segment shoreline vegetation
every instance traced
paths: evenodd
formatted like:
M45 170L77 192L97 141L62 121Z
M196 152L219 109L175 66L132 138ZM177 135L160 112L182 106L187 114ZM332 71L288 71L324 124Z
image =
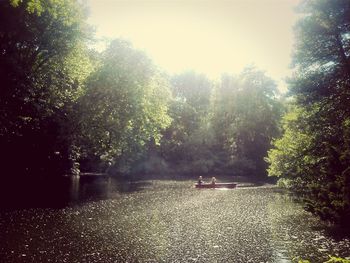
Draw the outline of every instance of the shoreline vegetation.
M329 256L329 260L322 262L325 263L350 263L350 259L343 258L331 256ZM300 259L295 259L295 262L300 263L313 263L308 260Z
M270 183L290 190L306 210L326 223L347 230L350 216L350 19L350 0L301 0L299 7L300 18L295 27L295 45L293 55L293 75L288 81L288 94L279 94L276 82L262 70L248 65L240 74L224 73L215 81L202 74L190 70L177 74L167 74L150 59L145 52L137 49L128 41L121 39L111 40L104 51L92 50L90 43L96 41L92 27L87 23L88 11L84 1L64 0L2 0L0 6L0 145L1 176L0 197L2 206L26 205L27 197L46 203L42 199L59 198L64 194L56 184L66 188L68 183L61 180L63 175L89 177L99 176L127 180L159 178L196 181L199 175L208 178L215 176L222 180L244 180L257 184ZM335 262L343 259L329 258Z

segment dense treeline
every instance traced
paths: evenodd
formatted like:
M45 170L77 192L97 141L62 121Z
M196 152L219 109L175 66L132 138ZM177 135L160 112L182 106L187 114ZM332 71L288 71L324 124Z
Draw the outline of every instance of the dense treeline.
M275 148L269 152L268 160L271 164L269 168L269 175L282 177L286 185L301 195L306 204L306 208L323 219L346 225L350 216L350 83L350 1L344 0L309 0L301 2L300 11L304 15L296 26L296 45L294 57L295 75L290 81L290 91L292 99L289 113L283 118L284 134L282 138L274 142Z
M264 158L270 146L271 139L279 134L279 120L282 113L282 107L276 98L276 86L272 80L256 69L250 68L237 76L223 75L221 79L215 83L211 82L204 76L189 72L173 77L171 82L174 100L171 105L169 113L173 120L171 126L165 131L160 148L163 157L172 167L173 171L182 174L220 174L251 177L257 179L266 179L266 165Z
M248 69L238 76L224 75L221 80L214 82L203 75L192 72L167 77L143 52L134 49L130 43L120 40L113 40L107 49L100 53L88 48L88 44L92 39L92 33L85 21L85 8L75 1L58 0L40 1L13 1L1 1L0 16L1 60L0 137L4 176L48 176L86 172L106 172L112 175L173 175L212 174L243 175L262 179L266 177L266 164L263 160L270 146L271 139L278 134L278 123L282 109L276 98L276 87L273 81L255 69Z
M97 169L102 171L115 166L128 172L127 167L133 160L138 158L151 138L157 143L160 139L160 130L166 127L170 122L167 111L169 92L166 80L147 57L143 53L133 49L129 43L117 40L112 42L106 51L98 53L88 49L87 45L92 35L85 21L84 8L75 1L57 1L1 1L0 15L1 59L0 65L1 93L0 103L1 117L0 121L1 131L0 136L4 176L19 175L57 175L78 173L80 169Z
M350 2L345 0L304 0L299 8L304 15L296 26L297 39L294 57L295 75L290 81L290 99L280 128L280 120L286 109L278 98L275 83L261 71L249 67L238 75L223 74L219 80L211 81L204 75L189 71L173 76L166 75L142 52L135 49L128 41L114 40L103 53L90 49L88 44L93 40L93 34L86 22L85 7L73 0L11 0L0 2L0 116L1 174L3 179L50 177L81 172L105 172L111 175L163 176L214 175L245 176L264 181L267 175L282 177L281 181L303 197L308 210L327 220L343 224L350 215L350 88ZM272 140L274 149L270 150Z
M0 108L0 134L2 166L2 175L6 176L24 174L38 174L42 173L59 174L67 168L68 162L63 160L71 159L74 137L69 124L72 120L74 114L76 101L82 93L84 88L83 82L92 69L89 58L86 54L86 41L89 36L81 7L73 1L1 1L0 6L0 73L1 85Z

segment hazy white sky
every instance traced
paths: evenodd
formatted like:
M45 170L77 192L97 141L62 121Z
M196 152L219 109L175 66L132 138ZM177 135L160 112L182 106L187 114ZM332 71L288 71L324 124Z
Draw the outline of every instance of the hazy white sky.
M170 73L174 73L189 69L204 73L211 77L217 77L220 73L227 72L237 74L246 66L253 64L259 68L265 70L268 75L276 80L282 89L284 89L283 79L290 74L289 65L293 42L293 26L297 17L293 9L300 0L231 0L227 1L217 0L122 0L87 0L90 11L89 23L96 26L97 37L104 37L113 38L120 37L130 40L135 47L143 50L161 67Z

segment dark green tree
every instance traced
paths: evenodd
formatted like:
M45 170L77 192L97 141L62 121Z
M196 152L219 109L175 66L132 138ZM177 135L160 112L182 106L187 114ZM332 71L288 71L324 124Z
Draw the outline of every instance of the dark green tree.
M90 69L89 61L86 55L85 43L89 35L89 31L84 21L85 15L82 6L75 1L54 0L42 1L12 1L0 1L0 78L1 84L0 93L0 140L3 169L12 174L45 174L62 173L65 168L70 152L68 148L70 138L63 139L62 133L69 134L61 124L65 122L68 117L71 105L81 95L84 80L89 73Z
M311 1L303 1L300 6L300 10L304 15L296 27L296 47L294 56L295 76L290 82L290 89L295 101L296 107L285 119L285 133L282 139L275 141L276 148L269 153L270 170L268 174L290 179L290 185L300 193L306 203L307 209L324 219L339 223L344 225L350 214L350 162L349 134L350 112L349 108L350 90L350 2L343 0L315 0Z

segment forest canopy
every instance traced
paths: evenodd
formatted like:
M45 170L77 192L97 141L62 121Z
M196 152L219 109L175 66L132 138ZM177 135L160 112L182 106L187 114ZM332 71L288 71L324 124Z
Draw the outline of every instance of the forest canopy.
M1 109L1 143L7 171L11 174L24 174L48 176L84 172L106 172L112 175L191 175L216 173L230 175L241 175L262 179L266 178L266 164L264 160L272 138L278 135L281 106L276 97L276 84L262 72L250 67L238 76L224 75L217 81L210 80L204 75L190 71L175 75L167 75L158 68L146 54L134 48L130 42L118 39L111 41L107 49L101 52L89 48L89 42L93 41L93 33L86 21L86 8L76 1L1 1L1 78L2 84L0 105Z
M86 7L79 1L69 0L0 0L0 138L3 178L10 180L20 177L31 178L40 177L49 178L65 175L77 175L82 172L97 172L126 177L175 177L206 175L242 176L265 182L268 175L281 178L280 182L301 195L309 210L324 219L343 224L350 214L350 88L350 2L346 0L304 0L299 6L301 17L295 28L296 42L293 58L294 75L289 81L289 96L287 100L280 94L274 81L262 71L250 66L239 74L222 74L219 79L213 80L202 74L192 71L171 75L165 73L144 52L137 49L130 42L120 39L112 40L104 51L95 51L90 45L94 40L93 30L87 23Z

